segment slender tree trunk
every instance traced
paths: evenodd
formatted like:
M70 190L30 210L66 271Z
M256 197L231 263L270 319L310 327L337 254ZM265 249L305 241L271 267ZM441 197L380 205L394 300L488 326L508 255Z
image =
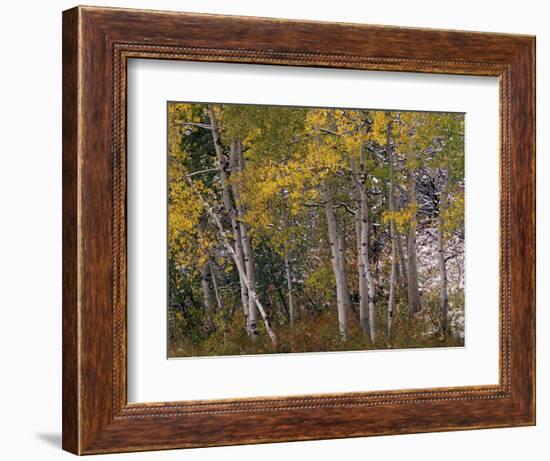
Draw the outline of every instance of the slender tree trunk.
M216 302L212 280L211 267L210 261L208 259L201 269L201 287L203 292L204 306L206 311L209 312L213 311Z
M293 288L291 272L291 267L288 252L285 256L285 266L286 278L288 293L288 304L289 318L291 329L294 325L295 317L295 310Z
M416 242L416 216L413 216L409 224L407 243L408 287L408 298L409 312L410 316L421 311L421 305L419 288L418 283L417 257ZM413 171L409 171L408 185L409 187L409 204L416 205L416 183Z
M370 333L369 294L369 289L365 265L365 260L363 252L364 239L362 218L362 212L358 209L356 221L359 221L358 238L359 277L360 315L360 322L363 333L366 335L372 336Z
M356 204L355 224L356 228L357 255L358 277L359 299L359 313L361 329L364 335L368 335L369 331L368 292L367 281L364 264L363 249L363 215L361 201L361 195L360 191L361 185L359 174L355 159L351 158L350 163L352 174L352 181L354 188Z
M448 332L448 309L449 305L448 290L448 284L446 267L444 241L443 230L444 225L443 212L445 208L445 185L443 188L439 205L438 216L438 224L437 233L438 237L437 241L438 247L438 255L440 278L440 316L441 332L443 336L446 336Z
M387 340L390 345L391 343L393 328L393 319L395 307L395 302L397 282L397 265L396 263L397 251L395 243L392 244L391 252L392 264L391 264L390 287L387 316ZM390 225L390 232L392 232L393 222Z
M303 287L298 286L298 290L299 288L300 290L307 299L314 311L319 311L320 309L316 302L314 301Z
M324 179L322 185L328 229L329 241L331 249L332 261L336 283L337 305L340 336L342 340L347 340L347 312L351 307L351 301L347 284L344 262L344 242L338 230L336 219L332 205L333 202L326 179Z
M244 259L244 264L249 284L255 292L256 290L256 278L255 274L253 250L248 232L248 227L245 222L245 211L240 199L240 192L237 186L233 184L233 194L235 199L242 246ZM257 316L258 314L255 301L249 297L248 301L248 330L253 340L257 338L258 333ZM241 145L239 141L234 141L231 145L231 157L237 160L237 167L238 171L242 172L245 166L244 162L244 158Z
M210 263L210 269L212 281L217 307L219 310L223 310L223 305L220 294L216 276L214 269L214 267L212 263Z
M389 297L387 315L387 340L389 344L391 342L393 323L393 319L395 304L396 279L397 275L397 251L396 232L394 219L390 219L391 261L391 270L389 292ZM391 213L395 210L394 201L394 194L393 189L394 185L393 172L393 158L390 145L391 127L391 121L387 127L386 150L389 168L388 208Z
M376 338L376 325L374 295L374 283L370 269L369 248L369 219L368 200L367 193L365 188L364 153L363 147L361 147L361 176L359 173L355 160L351 159L351 166L357 205L356 217L355 219L356 225L358 256L359 285L360 295L360 321L362 329L365 334L369 334L371 342L375 344Z
M278 284L274 283L275 289L280 299L283 311L290 322L290 315L289 310L287 304L287 300L285 297L281 287Z
M398 252L397 252L395 264L396 268L396 287L402 287L403 285L403 281L401 269L399 261L399 256ZM396 236L395 239L395 246L397 246L397 230L395 225L394 227L394 231ZM390 240L391 242L391 237Z
M241 302L245 318L246 326L248 332L250 335L250 331L248 329L249 305L249 301L250 301L247 287L245 282L242 276L242 274L238 273L239 277L239 281L241 298ZM240 230L236 220L232 220L231 224L233 232L233 239L235 247L235 250L237 257L241 263L244 268L244 255L241 238Z
M365 275L367 282L367 288L369 312L369 321L370 339L373 345L376 343L377 332L376 321L375 294L375 286L370 266L369 246L370 238L370 226L367 191L365 186L366 180L366 159L364 146L362 145L360 150L361 168L362 176L364 177L362 187L360 188L361 198L362 227L361 242L362 256Z
M399 259L401 275L401 279L404 296L407 297L408 291L408 281L407 262L404 254L402 240L402 236L400 232L396 228L396 234L397 248Z
M224 208L229 218L232 230L236 256L244 268L244 256L239 225L237 219L237 214L233 203L231 190L228 179L228 173L232 168L223 152L220 140L219 129L215 113L212 105L208 105L209 111L211 130L216 156L221 185L222 185L222 196ZM239 277L241 301L246 321L247 330L250 335L248 327L249 321L248 322L249 299L248 290L240 272Z
M242 208L238 205L239 212L241 231L242 242L246 274L250 286L255 292L256 288L256 280L253 259L252 249L246 226L244 224L241 220L243 215ZM249 295L248 314L248 328L252 338L254 339L258 336L257 323L257 311L255 302Z
M368 250L369 246L368 242L369 226L367 221L363 226L362 235L362 240L363 256L365 269L365 273L367 280L368 306L369 306L369 321L370 339L373 345L376 343L377 334L376 319L376 312L374 299L375 297L375 287L374 282L370 268L370 263L368 255Z
M269 319L265 310L259 299L258 295L249 282L244 265L242 263L238 257L236 252L226 235L225 230L220 219L208 203L196 188L190 178L188 178L188 182L193 190L204 206L208 214L211 218L217 228L223 243L234 262L245 284L248 291L249 297L253 299L264 323L267 332L274 346L277 346L277 338L270 324Z
M447 285L448 285L446 268L443 236L441 228L442 223L440 221L437 235L438 233L438 254L440 278L440 317L441 331L444 336L448 333L448 308L449 302Z

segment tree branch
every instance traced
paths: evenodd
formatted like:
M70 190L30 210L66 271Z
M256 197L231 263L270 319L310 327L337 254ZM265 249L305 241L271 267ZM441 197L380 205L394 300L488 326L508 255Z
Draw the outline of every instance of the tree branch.
M206 169L193 172L188 174L187 176L190 177L201 174L205 173L214 172L219 172L219 169L217 168L212 168L210 169Z
M304 206L309 207L315 207L324 208L325 204L323 203L318 203L310 202L308 203L304 203Z
M455 253L450 255L445 258L445 262L446 262L459 256Z
M197 127L210 130L212 129L212 126L207 124L190 122L177 122L178 124L182 126Z
M323 132L327 134L331 134L337 136L342 136L341 134L332 130L325 128L319 128L319 131Z
M351 214L355 215L356 213L356 211L351 209L348 205L342 202L341 203L337 205L333 205L333 209L341 208L341 207L343 208Z

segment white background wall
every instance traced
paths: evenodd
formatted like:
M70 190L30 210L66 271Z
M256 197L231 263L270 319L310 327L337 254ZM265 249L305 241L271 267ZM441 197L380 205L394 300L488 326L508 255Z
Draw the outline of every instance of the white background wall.
M0 17L0 42L2 49L0 75L0 313L0 397L0 456L4 459L68 459L72 456L60 450L61 396L61 11L76 5L69 0L43 2L4 1ZM520 459L539 460L548 459L550 448L550 372L545 363L550 353L550 341L543 333L548 330L550 317L543 312L548 306L548 282L543 283L550 252L542 237L550 231L550 220L542 211L550 196L550 181L542 181L550 172L542 154L548 147L550 135L542 129L550 125L550 98L544 83L550 76L550 33L545 2L535 0L511 1L454 1L400 0L369 2L364 0L312 1L280 0L276 1L240 0L122 1L104 0L114 6L381 24L537 34L538 176L538 427L308 442L117 455L117 459L154 460L255 460L360 458L454 461L485 457L502 461ZM87 4L108 4L89 0Z

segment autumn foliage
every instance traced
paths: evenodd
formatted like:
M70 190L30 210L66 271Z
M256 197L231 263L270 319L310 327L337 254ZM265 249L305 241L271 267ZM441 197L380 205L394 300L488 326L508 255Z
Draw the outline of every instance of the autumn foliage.
M169 356L232 355L283 352L308 352L464 345L464 114L263 106L168 103L168 186Z

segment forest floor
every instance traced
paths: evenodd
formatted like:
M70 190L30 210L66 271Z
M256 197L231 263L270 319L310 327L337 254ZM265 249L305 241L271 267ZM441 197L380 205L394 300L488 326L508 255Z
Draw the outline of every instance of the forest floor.
M274 346L260 324L259 336L253 342L243 329L244 319L241 313L235 313L231 319L224 318L223 313L218 313L213 316L209 327L205 328L202 334L191 337L185 335L185 319L173 322L170 329L169 357L187 357L244 355L287 353L349 351L446 347L464 347L463 332L457 332L451 323L451 333L444 336L438 330L436 309L425 306L423 311L410 319L403 306L395 315L392 337L389 342L385 330L386 321L385 314L381 308L378 314L377 322L378 328L376 341L372 342L367 334L362 333L356 312L350 312L348 327L348 338L344 341L339 337L336 309L322 311L314 315L299 317L292 328L286 322L276 323L272 325L277 337L277 346ZM459 323L463 319L458 310L451 310L451 318L457 318Z

